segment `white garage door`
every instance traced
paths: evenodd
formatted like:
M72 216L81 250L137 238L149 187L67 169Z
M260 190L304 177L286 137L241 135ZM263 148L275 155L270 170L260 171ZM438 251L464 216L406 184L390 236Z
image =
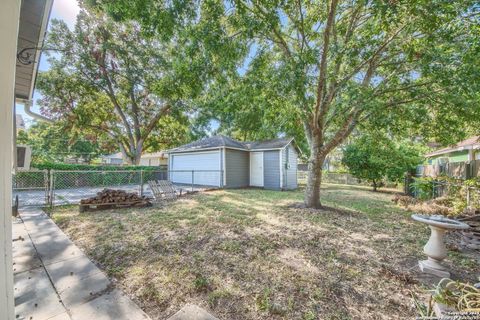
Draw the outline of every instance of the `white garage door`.
M218 150L211 152L201 152L185 154L172 154L172 159L170 171L171 171L170 178L173 183L188 184L192 184L192 178L193 180L193 184L197 185L214 186L220 186L221 173L220 172L220 153Z

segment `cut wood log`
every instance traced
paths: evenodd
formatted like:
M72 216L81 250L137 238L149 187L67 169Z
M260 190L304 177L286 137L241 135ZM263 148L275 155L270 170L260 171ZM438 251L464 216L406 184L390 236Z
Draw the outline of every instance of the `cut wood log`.
M92 209L99 210L104 209L108 209L118 207L143 207L151 205L150 199L144 196L140 196L136 193L132 192L127 192L123 190L104 189L103 191L97 193L97 195L93 197L81 200L79 208L80 212L89 211Z
M471 228L467 230L461 232L462 235L461 240L461 244L466 247L475 250L480 250L480 215L474 215L472 216L461 217L457 219L468 224Z

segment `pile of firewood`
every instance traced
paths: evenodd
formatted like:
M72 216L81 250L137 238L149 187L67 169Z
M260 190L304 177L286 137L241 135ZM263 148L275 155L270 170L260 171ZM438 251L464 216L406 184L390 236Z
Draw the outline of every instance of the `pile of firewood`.
M151 204L148 198L144 196L140 196L136 193L132 192L127 192L123 190L104 189L103 191L97 193L95 197L80 200L80 212L88 211L91 209L108 209L120 207L141 207L150 206Z
M480 250L480 214L475 215L458 219L468 224L471 228L462 232L461 244L468 248L476 250Z

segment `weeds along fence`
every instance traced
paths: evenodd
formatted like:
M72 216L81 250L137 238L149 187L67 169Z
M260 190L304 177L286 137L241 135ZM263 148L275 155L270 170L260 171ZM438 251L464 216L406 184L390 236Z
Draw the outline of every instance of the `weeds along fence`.
M18 197L20 206L50 206L79 203L81 199L92 197L105 188L110 189L119 189L151 197L153 196L147 181L156 180L169 180L179 189L190 192L223 187L223 171L219 170L119 170L112 171L76 170L46 170L44 171L29 171L16 173L13 177L13 190L14 198Z
M466 209L475 211L480 210L480 187L477 185L473 185L467 181L459 182L453 182L440 180L420 178L415 178L409 187L410 195L421 200L431 200L439 198L445 198L457 204L460 210Z

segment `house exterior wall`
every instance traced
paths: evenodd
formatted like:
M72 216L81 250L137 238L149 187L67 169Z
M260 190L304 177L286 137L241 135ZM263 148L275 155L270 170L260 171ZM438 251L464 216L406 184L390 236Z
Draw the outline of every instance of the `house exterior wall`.
M297 189L297 170L298 160L297 162L298 157L297 153L294 147L290 143L282 152L283 177L283 183L282 188L287 189Z
M468 161L468 150L464 150L460 151L454 152L451 153L438 155L430 158L428 160L428 164L434 165L439 164L439 160L442 158L448 158L448 162L452 163L455 162L464 162Z
M146 166L167 166L168 164L168 160L167 158L153 157L144 157L146 158L141 158L140 161L139 165Z
M117 165L122 165L123 163L123 159L114 158L110 158L108 163L110 164Z
M0 79L1 84L0 89L0 109L2 113L2 117L0 118L1 128L0 142L3 147L0 156L0 202L1 206L0 215L0 319L5 320L14 320L14 306L12 258L12 185L11 177L13 154L13 111L14 107L15 75L18 31L19 25L21 1L15 0L2 1L2 10L0 10L0 37L2 45L0 52L0 64L1 68Z
M464 151L456 152L449 154L449 162L463 162L468 161L468 150L466 150Z
M229 149L225 149L225 164L226 186L227 188L244 187L249 186L249 151L244 151Z
M281 189L280 172L280 156L281 158L280 150L275 150L271 151L264 151L264 189L270 189L277 190Z

